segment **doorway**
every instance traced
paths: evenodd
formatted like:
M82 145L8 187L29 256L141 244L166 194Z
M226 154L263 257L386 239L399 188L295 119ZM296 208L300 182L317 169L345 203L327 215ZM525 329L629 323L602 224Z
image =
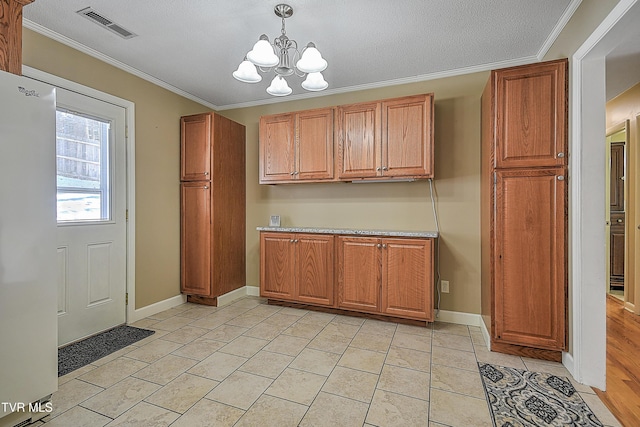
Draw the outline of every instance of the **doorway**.
M605 188L608 202L605 206L606 214L605 233L606 237L606 254L607 264L606 285L607 293L612 296L624 301L629 297L625 295L625 266L628 265L627 256L625 231L627 220L627 211L626 206L628 198L626 181L627 163L627 149L629 145L628 120L608 129L605 147L606 164L605 175Z
M56 100L56 128L58 279L58 345L64 345L125 323L126 319L126 191L125 108L57 87Z
M120 161L120 167L114 178L124 179L124 191L119 191L119 196L124 195L125 240L123 250L125 258L125 276L123 297L125 305L119 323L136 320L135 299L135 220L136 216L135 201L135 106L133 102L84 86L75 82L58 77L27 66L23 66L23 75L40 81L83 97L86 100L97 100L115 107L120 112L118 122L122 124L113 128L119 128L120 138L124 144L119 145L124 148L124 161ZM76 113L89 119L104 123L109 122L110 127L111 119L100 121L100 114L88 112L82 113L83 108L75 108L67 106L67 112ZM98 259L100 255L105 255L106 247L102 246L94 246L94 259ZM105 208L109 209L108 201L104 200L101 195L99 204L101 210L100 217ZM96 207L96 193L104 194L104 187L99 187L99 191L92 191L94 204ZM94 324L92 332L86 332L85 336L100 332L102 328ZM59 343L70 342L83 338L80 336L76 338L60 338ZM96 263L94 268L94 276L100 276L95 269L102 268L103 263ZM99 300L105 300L94 293L94 304L100 305ZM104 282L95 283L98 289L103 289ZM59 102L58 106L64 109L64 105ZM85 306L90 305L85 297ZM123 209L111 207L122 212Z

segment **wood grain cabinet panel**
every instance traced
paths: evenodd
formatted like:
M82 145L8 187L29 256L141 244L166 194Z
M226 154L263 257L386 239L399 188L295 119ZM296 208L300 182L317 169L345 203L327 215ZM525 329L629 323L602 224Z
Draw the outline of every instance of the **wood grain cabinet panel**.
M294 234L284 233L261 233L260 248L260 292L263 297L289 300L293 300L295 293L295 257Z
M382 165L381 126L381 104L377 102L338 106L337 111L337 123L338 157L338 179L364 178L380 176Z
M261 116L260 121L260 183L285 183L301 181L320 181L333 179L334 156L333 121L334 112L333 108L325 108L268 116Z
M260 182L270 182L287 181L292 180L295 167L295 132L294 127L295 119L293 114L283 114L271 116L262 116L260 119L259 129L260 139Z
M482 96L481 215L482 264L481 285L481 302L482 318L491 336L491 350L557 361L561 360L561 351L566 350L567 306L567 181L567 73L568 61L564 59L493 71Z
M260 240L260 292L262 297L327 306L334 306L334 290L333 286L334 278L334 236L330 235L290 233L274 233L262 232Z
M208 297L211 296L211 240L210 225L211 189L209 183L201 182L185 182L180 185L181 191L181 273L181 289L183 293Z
M394 178L402 177L409 178L433 178L433 154L434 146L433 123L433 94L425 94L380 101L339 106L336 113L337 117L336 137L338 146L337 171L339 180Z
M544 348L563 348L565 332L565 263L557 261L566 259L565 236L566 183L563 168L551 169L522 169L497 172L496 193L496 228L501 231L495 237L496 260L495 299L495 337L503 342Z
M382 176L389 177L417 176L424 177L433 177L433 133L432 129L433 117L433 95L424 95L393 100L382 101Z
M567 122L567 92L566 63L561 61L550 62L502 70L492 76L495 80L496 125L495 158L497 168L522 167L562 166L567 164L567 140L566 136Z
M211 172L211 115L194 115L181 118L181 156L180 181L196 181L209 180Z
M334 306L334 236L330 235L308 234L297 234L295 240L296 262L296 272L295 276L297 283L295 296L297 300L305 303L328 306Z
M299 180L331 180L334 176L334 153L333 122L334 110L330 108L298 112L295 116L296 124L296 141L295 145L296 155L296 165L294 171L294 179Z
M352 310L378 313L380 309L381 263L380 239L376 238L354 237L347 237L339 236L338 241L337 255L338 261L338 307Z
M204 113L181 118L181 245L181 292L187 295L188 301L212 305L217 304L216 297L246 285L245 210L246 191L245 186L245 126L213 113Z
M381 312L390 315L406 318L410 318L433 321L433 255L433 240L411 239L382 239L382 281Z

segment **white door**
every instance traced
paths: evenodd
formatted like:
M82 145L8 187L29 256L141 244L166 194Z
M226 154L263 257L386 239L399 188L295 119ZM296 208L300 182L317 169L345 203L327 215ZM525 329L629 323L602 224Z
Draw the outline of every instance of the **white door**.
M126 315L126 175L125 108L63 89L57 89L56 135L57 190L58 298L58 344L63 345L125 323Z

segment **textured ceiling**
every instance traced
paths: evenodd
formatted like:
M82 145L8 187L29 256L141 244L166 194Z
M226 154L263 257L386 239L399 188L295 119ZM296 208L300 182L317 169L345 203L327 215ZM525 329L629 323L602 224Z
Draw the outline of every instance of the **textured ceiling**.
M274 74L264 74L262 82L250 85L236 81L231 74L263 32L272 40L280 34L281 21L272 11L278 0L134 0L38 0L24 8L25 26L62 41L216 109L239 107L427 79L536 61L542 57L581 0L399 0L394 2L377 0L290 0L295 14L286 20L287 35L301 46L312 40L330 65L323 73L330 87L325 92L311 93L300 88L301 79L295 76L287 78L294 94L285 98L275 98L264 92ZM139 36L129 39L122 38L75 13L87 6Z

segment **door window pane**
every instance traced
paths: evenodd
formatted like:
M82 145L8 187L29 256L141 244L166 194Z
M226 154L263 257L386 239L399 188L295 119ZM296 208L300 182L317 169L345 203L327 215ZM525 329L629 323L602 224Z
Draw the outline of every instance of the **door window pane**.
M57 173L57 218L59 222L96 221L110 220L111 216L110 212L109 177L109 133L110 122L62 109L58 109L56 115L56 151Z

